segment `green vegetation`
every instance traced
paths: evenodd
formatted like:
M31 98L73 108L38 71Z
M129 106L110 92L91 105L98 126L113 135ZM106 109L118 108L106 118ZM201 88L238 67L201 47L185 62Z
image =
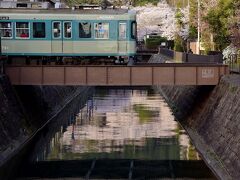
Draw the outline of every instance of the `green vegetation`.
M229 90L230 88L230 92L235 93L238 89L238 87L233 85L230 85Z
M145 123L151 120L151 119L154 115L154 111L151 111L147 109L147 108L142 105L138 104L139 105L134 105L134 107L133 107L135 112L137 112L140 120L140 123Z
M101 1L102 0L65 0L65 1L69 7L70 6L78 5L85 4L89 4L100 5Z
M205 49L206 53L211 50L217 50L221 51L225 48L231 43L235 44L233 45L239 44L239 38L240 33L237 24L239 21L240 15L239 11L240 5L240 0L216 0L215 4L210 2L206 0L202 0L200 5L201 17L201 40ZM190 0L190 19L189 26L190 24L189 38L192 39L197 38L197 1ZM214 49L213 42L216 44Z
M177 35L175 35L174 46L174 50L180 52L184 52L184 41L181 36Z
M133 5L136 6L143 6L149 3L153 4L154 5L158 5L156 4L160 1L158 0L134 0Z
M177 6L179 6L176 11L175 15L176 23L177 30L180 32L182 28L183 29L184 28L184 24L183 20L184 14L181 12L180 5ZM185 49L185 43L183 38L177 33L175 35L174 46L174 50L176 51L183 52Z
M175 0L166 0L169 5L174 7L178 7L176 6L181 7L186 7L188 4L188 0L179 0L181 1L177 0L179 1Z
M197 27L194 26L190 24L189 29L189 39L196 39L197 37L197 32L198 34L197 30Z
M181 7L186 7L188 4L188 0L183 0L179 1L175 0L166 0L169 5L173 7L178 7L176 6ZM149 3L154 4L152 5L157 5L159 1L160 0L134 0L132 1L134 6L143 6Z
M195 148L191 143L188 149L188 154L187 155L189 160L198 160L199 158L198 159L198 154L196 152Z
M240 47L240 33L239 29L240 9L240 0L217 0L214 2L205 0L201 0L200 3L200 29L201 41L203 46L205 50L205 54L212 50L216 50L221 51L225 48L232 43L237 47ZM188 40L197 40L198 15L198 1L194 0L189 0L189 6L190 4L189 11L189 33ZM168 3L177 7L175 18L176 18L177 31L180 31L184 24L182 24L182 16L180 8L185 7L180 2L168 0ZM184 50L185 46L187 40L183 40L179 35L175 35L175 50L179 51ZM173 4L171 3L176 2Z
M189 0L189 6L190 4L189 13L189 39L196 39L197 37L197 1L195 0Z
M168 40L164 37L158 36L151 36L150 34L149 38L146 38L145 40L145 44L148 49L154 49L158 48L158 47L162 42L166 42Z
M208 24L210 28L211 33L214 35L214 41L216 44L216 48L221 51L225 48L230 44L230 38L231 32L229 28L230 28L230 24L232 23L232 19L235 14L236 9L237 11L236 3L240 1L236 0L219 0L217 7L211 8L208 12L204 19Z

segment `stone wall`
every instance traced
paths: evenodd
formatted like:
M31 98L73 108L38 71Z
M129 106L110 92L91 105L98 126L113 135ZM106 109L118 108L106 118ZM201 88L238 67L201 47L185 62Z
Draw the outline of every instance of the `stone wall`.
M12 171L12 170L19 159L13 160L18 152L20 152L27 143L36 132L40 128L55 115L59 113L65 106L67 104L71 102L74 98L80 94L87 96L90 88L86 87L73 86L69 87L53 86L17 86L13 88L10 83L8 78L2 74L0 77L0 147L0 179L5 179Z
M89 88L77 86L16 86L15 89L18 97L28 116L30 128L35 130L41 126L48 119L55 114L69 101L75 96L82 92L83 91L85 91Z
M29 131L28 133L25 128L27 123L25 114L23 112L15 94L15 92L8 80L9 79L5 76L0 76L0 143L0 165L2 165L9 155L10 154L16 149L19 145L20 144L26 140L29 135Z
M185 129L187 130L193 142L209 166L220 179L239 179L240 175L240 75L230 75L222 78L220 84L214 88L208 87L156 87L165 97L171 106L177 118Z

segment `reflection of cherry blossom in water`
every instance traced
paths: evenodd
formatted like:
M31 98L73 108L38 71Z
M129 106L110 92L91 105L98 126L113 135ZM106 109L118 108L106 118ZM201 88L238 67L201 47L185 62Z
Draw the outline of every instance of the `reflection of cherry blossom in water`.
M174 119L171 110L161 96L146 90L125 90L109 89L111 90L97 91L94 96L87 101L85 106L77 115L75 119L65 130L51 140L53 143L47 154L43 155L49 160L54 159L66 159L103 158L124 158L129 159L133 158L148 159L187 159L187 155L190 144L189 139L185 133Z

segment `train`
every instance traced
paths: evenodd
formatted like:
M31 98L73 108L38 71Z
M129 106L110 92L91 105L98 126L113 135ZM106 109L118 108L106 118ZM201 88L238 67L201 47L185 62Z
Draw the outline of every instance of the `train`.
M0 31L2 55L6 56L10 59L15 57L47 59L52 59L57 60L66 57L74 58L79 57L112 57L116 59L127 60L131 57L134 57L136 53L136 45L137 31L136 14L134 11L123 9L104 9L106 10L91 9L87 10L67 9L0 9Z

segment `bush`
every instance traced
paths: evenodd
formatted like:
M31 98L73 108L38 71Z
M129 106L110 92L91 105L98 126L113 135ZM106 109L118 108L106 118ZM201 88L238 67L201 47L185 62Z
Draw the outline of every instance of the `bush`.
M154 49L158 48L158 47L162 42L166 42L168 40L166 38L159 36L155 36L157 37L151 37L146 39L145 43L146 47L150 49Z
M134 2L134 6L144 6L149 3L150 3L156 6L159 1L160 0L135 0Z
M180 36L176 36L174 42L174 50L176 51L183 52L184 51L183 42L182 38Z

